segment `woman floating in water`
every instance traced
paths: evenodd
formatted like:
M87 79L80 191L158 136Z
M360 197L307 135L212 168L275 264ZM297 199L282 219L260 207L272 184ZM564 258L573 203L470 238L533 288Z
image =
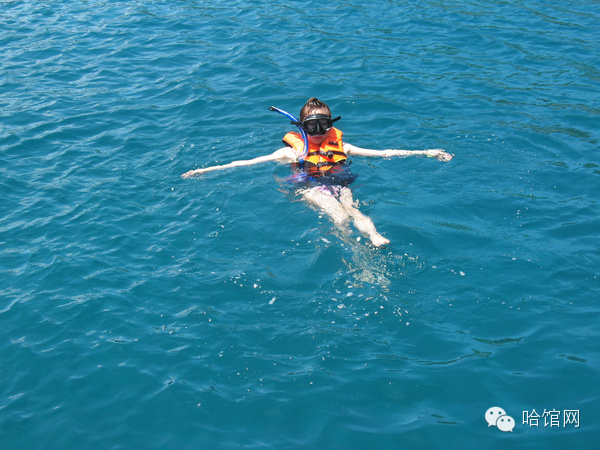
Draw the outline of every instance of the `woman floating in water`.
M343 229L352 218L357 229L370 238L373 245L378 247L386 244L390 241L378 233L371 219L364 215L357 209L349 186L358 176L351 173L347 164L350 155L373 157L412 156L424 156L436 158L442 161L452 160L452 155L440 149L420 150L375 150L360 148L342 141L342 132L332 125L341 117L332 118L330 108L324 103L315 98L310 98L300 112L300 122L291 121L293 125L297 125L302 133L290 132L284 136L283 141L286 146L271 154L248 160L235 161L228 164L192 170L182 175L183 179L213 171L235 167L252 165L270 161L276 161L284 163L292 163L296 173L289 178L306 201L324 211L339 228ZM271 108L276 111L294 118L283 111Z

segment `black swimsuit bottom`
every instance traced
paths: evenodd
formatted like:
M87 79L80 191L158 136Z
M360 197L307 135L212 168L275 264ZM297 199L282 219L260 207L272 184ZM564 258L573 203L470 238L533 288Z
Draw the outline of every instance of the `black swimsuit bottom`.
M292 187L299 188L304 188L322 185L331 186L339 186L346 187L352 184L359 175L351 172L348 164L334 165L330 170L323 172L317 169L303 168L297 164L293 168L296 172L285 179Z

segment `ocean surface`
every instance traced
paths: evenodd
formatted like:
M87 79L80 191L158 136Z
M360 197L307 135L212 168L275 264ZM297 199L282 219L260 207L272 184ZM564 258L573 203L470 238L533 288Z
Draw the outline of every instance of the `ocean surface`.
M169 1L0 1L0 449L138 448L371 449L525 448L532 449L597 448L600 423L600 2L579 0L469 1ZM364 148L445 149L455 156L449 163L430 158L353 158L354 198L391 244L377 250L355 229L343 234L324 213L308 206L281 182L291 171L286 165L270 163L181 179L187 170L269 154L282 146L281 137L294 126L268 108L273 105L296 114L312 95L329 103L347 142ZM491 407L502 408L506 422L488 419Z

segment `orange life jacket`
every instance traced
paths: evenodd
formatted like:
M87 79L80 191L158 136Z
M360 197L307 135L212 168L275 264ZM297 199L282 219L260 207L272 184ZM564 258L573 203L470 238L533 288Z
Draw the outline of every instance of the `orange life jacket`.
M323 172L330 170L333 166L347 163L347 157L344 151L342 139L343 132L333 127L329 132L327 139L319 145L315 144L309 142L309 150L304 160L304 165L305 169L317 169ZM285 144L295 149L298 153L302 153L304 149L304 142L300 134L296 132L289 132L284 136L283 141Z

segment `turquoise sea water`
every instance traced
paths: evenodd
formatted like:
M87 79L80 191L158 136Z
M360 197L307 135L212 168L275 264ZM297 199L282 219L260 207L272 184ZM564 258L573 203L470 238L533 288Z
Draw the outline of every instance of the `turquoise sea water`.
M276 3L260 0L202 2L0 1L0 382L0 449L62 448L596 448L600 421L599 284L600 3L593 1L295 1ZM448 163L426 158L353 159L355 199L392 244L375 250L355 231L347 237L278 182L290 172L286 165L266 164L185 180L179 177L189 169L272 153L290 128L284 118L267 110L272 104L296 114L311 95L330 104L349 143L368 148L444 148L456 156ZM497 405L516 421L513 433L489 426L484 413ZM564 423L565 410L579 410L579 424ZM534 409L540 416L537 427L522 422Z

